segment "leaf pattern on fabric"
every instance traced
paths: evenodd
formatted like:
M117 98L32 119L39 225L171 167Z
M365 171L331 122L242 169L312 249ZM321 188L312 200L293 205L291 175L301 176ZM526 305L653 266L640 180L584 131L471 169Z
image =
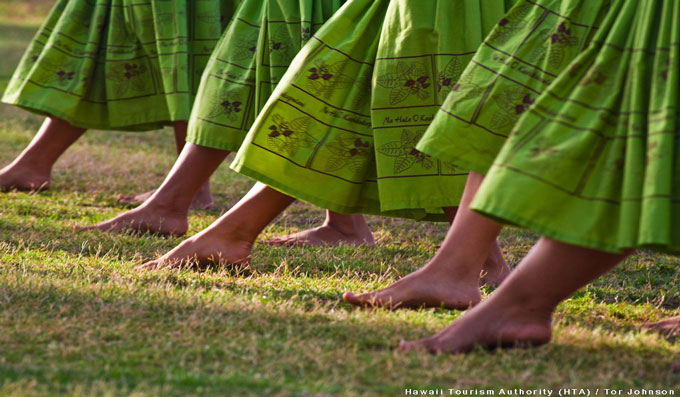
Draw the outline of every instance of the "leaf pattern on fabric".
M310 40L312 36L311 27L309 26L302 26L301 29L301 39L302 43L305 43Z
M372 77L371 73L366 72L361 74L359 78L356 80L357 92L353 99L352 108L355 110L360 110L366 107L370 102L372 93L371 84Z
M428 90L431 86L430 79L426 68L419 62L407 63L403 61L398 61L395 73L387 73L377 77L377 84L384 88L391 89L389 96L390 100L390 104L395 105L404 101L412 95L415 96L422 101L427 100L430 96Z
M460 78L462 74L463 70L463 65L457 57L454 57L446 66L443 71L439 73L437 83L439 92L446 95L452 90L456 83Z
M488 41L501 45L507 42L507 40L519 33L521 30L525 29L529 26L524 17L528 15L532 8L529 4L523 4L512 9L507 16L499 21L495 29L491 34Z
M567 56L567 49L571 47L575 47L579 45L580 39L572 34L571 30L566 22L562 22L554 29L543 29L537 34L542 38L543 46L536 46L530 57L535 63L540 63L544 58L550 67L559 71Z
M292 60L293 56L297 51L291 42L291 36L286 26L272 31L269 40L269 51L270 57L275 58L277 62L288 63Z
M331 154L327 161L325 169L328 172L334 172L344 168L349 168L353 174L358 175L362 174L371 153L370 146L370 142L349 134L337 135L334 140L329 143L326 148Z
M59 63L45 59L41 61L41 68L40 73L36 76L36 80L42 84L55 84L61 87L65 87L71 84L77 77L77 72L76 63L71 61L66 61Z
M118 97L125 95L130 90L141 92L147 91L148 78L147 74L148 70L147 67L142 64L134 62L121 62L110 67L106 77L109 81L113 82L113 88L114 94Z
M492 97L492 99L500 109L491 116L490 128L495 129L501 129L512 125L518 120L520 116L528 110L535 101L530 92L519 87L509 87L498 94Z
M416 146L425 131L416 132L412 132L408 129L404 129L401 136L401 140L389 142L379 147L378 152L386 156L395 158L393 170L394 174L400 174L406 171L416 164L420 164L425 169L431 169L435 163L430 156L423 153L417 150Z
M238 39L235 45L236 50L232 52L233 59L238 60L247 60L254 59L256 56L258 41L259 32L254 32L243 39Z
M322 60L315 62L313 67L308 70L307 81L308 86L314 94L328 99L332 96L335 90L345 88L354 83L354 79L342 73L349 61L340 61L330 65Z
M207 113L207 118L212 119L221 117L225 117L231 121L238 121L243 110L242 107L243 103L236 92L227 92L227 93L215 95L210 102L210 107Z
M583 86L588 86L594 84L601 85L599 86L605 85L608 81L608 77L605 71L605 68L601 66L596 66L588 71L583 78L579 84Z
M318 141L307 132L311 124L311 118L307 117L302 117L289 121L285 120L281 115L276 114L272 116L274 122L269 126L268 143L274 147L290 156L294 156L301 147L313 147Z
M447 98L447 107L454 111L457 110L457 106L466 100L479 98L484 93L484 88L475 83L474 80L475 69L471 68L465 73L461 77L458 82L452 87L451 92Z

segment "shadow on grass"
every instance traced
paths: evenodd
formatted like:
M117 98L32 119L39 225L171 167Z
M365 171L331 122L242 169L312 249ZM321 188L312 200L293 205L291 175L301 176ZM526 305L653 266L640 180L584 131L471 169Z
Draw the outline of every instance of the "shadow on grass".
M597 380L610 386L653 384L677 384L679 378L666 370L674 360L667 347L631 344L626 341L581 342L567 339L551 346L530 351L506 351L495 354L479 351L469 356L450 356L432 357L420 354L396 355L392 353L400 337L411 339L431 334L432 329L419 326L409 319L384 316L338 317L329 312L301 310L292 302L260 304L238 295L186 295L163 287L136 289L132 286L101 285L97 287L45 285L48 281L31 284L8 284L3 289L8 304L1 310L3 334L0 340L12 341L4 350L0 370L0 384L23 379L33 379L56 392L65 392L76 384L85 387L101 381L120 390L133 390L139 387L168 388L175 394L195 392L199 386L204 393L225 390L255 393L322 393L396 391L410 385L485 386L496 383L549 386L581 380L578 374L601 374ZM459 374L482 382L458 383Z

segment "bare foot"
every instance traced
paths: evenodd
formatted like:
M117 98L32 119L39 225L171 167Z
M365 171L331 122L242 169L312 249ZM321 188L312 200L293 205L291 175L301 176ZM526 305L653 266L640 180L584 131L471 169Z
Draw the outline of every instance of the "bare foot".
M345 233L336 228L331 225L326 225L262 242L262 244L277 246L322 246L329 245L333 246L345 244L350 246L371 245L375 245L375 241L370 229L354 231L350 233Z
M252 250L252 242L246 241L236 238L232 238L226 237L213 231L209 228L183 242L178 246L158 259L140 265L137 269L145 269L150 270L164 268L201 267L212 265L227 265L236 266L249 264Z
M194 199L192 201L190 208L193 209L208 209L212 207L214 203L212 196L209 189L201 188ZM118 202L131 205L140 205L147 201L156 191L155 189L150 191L133 196L127 195L118 195L117 200Z
M653 323L643 325L643 329L661 334L665 336L672 337L680 337L680 315L679 315Z
M482 279L482 283L491 286L499 286L510 274L511 270L503 256L498 243L496 243L484 264L481 277Z
M98 230L104 232L114 232L133 231L153 233L163 235L180 236L185 234L188 229L188 222L186 214L172 212L156 207L149 205L143 205L139 207L119 215L112 219L102 223L92 226L76 226L77 230L85 231L88 230Z
M473 309L448 327L431 337L410 342L400 342L399 351L412 351L423 350L433 354L448 353L467 353L477 346L486 348L539 346L551 341L551 326L550 315L541 315L537 312L520 307L516 308L507 307L501 308L494 304L488 305L489 300Z
M22 191L36 191L45 190L49 188L51 181L49 172L45 173L10 165L0 170L0 189L3 191L17 190Z
M379 291L357 295L348 292L343 295L343 299L350 304L363 307L384 307L390 309L405 308L442 307L447 309L464 310L482 301L478 283L472 283L461 281L454 277L450 277L425 267L401 279L392 285Z

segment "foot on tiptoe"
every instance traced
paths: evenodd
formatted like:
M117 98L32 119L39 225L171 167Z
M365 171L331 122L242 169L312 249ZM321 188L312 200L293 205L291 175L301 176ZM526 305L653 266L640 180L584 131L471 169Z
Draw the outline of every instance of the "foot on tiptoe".
M550 316L540 315L529 310L524 310L521 306L516 308L506 307L492 308L485 302L472 310L443 330L431 337L409 342L405 341L400 343L399 351L426 351L433 354L448 353L467 353L477 346L486 348L539 346L548 343L551 339L551 327Z
M350 304L363 307L384 307L389 309L406 308L440 307L457 310L464 310L481 302L481 295L479 289L479 282L469 282L432 270L426 267L406 276L390 286L377 291L358 295L348 292L343 295L343 299Z
M672 337L680 337L680 315L662 320L658 322L646 324L643 327L643 329L661 334L665 336Z
M352 246L369 245L375 245L374 237L369 229L355 230L348 233L340 230L328 224L319 227L292 234L279 237L266 241L262 242L262 244L277 246L303 246L348 245Z
M48 189L50 185L51 181L49 172L41 172L17 166L10 165L0 170L0 190L5 191L15 190L24 191L38 191Z
M172 212L148 205L142 205L142 206L119 215L112 219L96 225L90 226L76 226L77 230L85 231L90 230L98 230L104 232L114 232L135 231L145 233L151 233L163 235L180 236L185 234L188 229L188 224L187 215Z
M194 198L189 209L210 209L214 203L212 196L209 190L201 189ZM133 196L127 195L118 195L117 200L118 202L131 205L139 205L147 201L156 191L155 189L150 191Z
M152 270L162 268L204 267L207 266L239 266L248 265L250 261L252 249L252 242L245 241L235 238L226 238L222 235L212 232L209 228L202 232L186 240L169 252L156 260L150 261L139 266L138 269Z

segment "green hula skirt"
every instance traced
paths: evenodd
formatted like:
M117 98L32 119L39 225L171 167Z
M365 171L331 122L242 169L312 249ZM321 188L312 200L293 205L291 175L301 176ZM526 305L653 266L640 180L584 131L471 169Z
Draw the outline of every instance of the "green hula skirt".
M536 100L589 44L608 11L611 0L543 0L539 2L521 0L506 16L499 20L496 26L484 42L452 91L417 148L423 152L462 168L484 174L486 173L517 122Z
M302 47L312 36L340 7L345 0L309 0L291 1L261 0L244 0L232 23L225 32L206 68L191 118L187 141L199 145L227 151L238 151L250 127L295 57Z
M45 22L26 52L3 97L3 101L40 114L58 117L76 126L87 128L129 130L147 130L157 128L175 121L188 120L199 81L206 64L225 27L230 20L239 0L58 0Z
M467 176L465 171L421 153L415 146L484 38L507 10L505 0L476 1L354 0L346 4L313 38L302 50L253 125L232 166L236 170L296 198L342 213L361 213L433 220L446 220L441 207L458 206Z
M527 227L548 237L572 244L615 253L634 248L651 248L673 253L680 253L680 2L675 0L655 1L622 0L615 2L587 48L555 80L520 121L492 167L473 204L474 209L497 219ZM567 4L579 3L574 1L563 1Z

